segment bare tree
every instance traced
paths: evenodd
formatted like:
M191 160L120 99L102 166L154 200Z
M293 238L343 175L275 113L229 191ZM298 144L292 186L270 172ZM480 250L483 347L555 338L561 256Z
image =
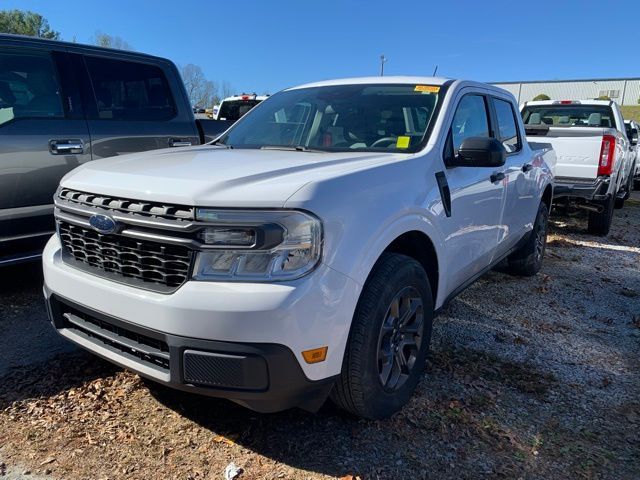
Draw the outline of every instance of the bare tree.
M218 87L216 83L206 78L200 66L192 64L188 64L181 68L181 73L186 90L192 105L204 108L209 108L219 101L218 91Z
M221 89L222 93L221 95L222 99L229 97L234 95L233 89L231 85L228 81L223 81L222 84Z
M133 46L120 37L118 36L114 36L98 31L97 31L95 35L94 43L99 46L103 47L112 48L123 50L127 50L131 51L135 50Z

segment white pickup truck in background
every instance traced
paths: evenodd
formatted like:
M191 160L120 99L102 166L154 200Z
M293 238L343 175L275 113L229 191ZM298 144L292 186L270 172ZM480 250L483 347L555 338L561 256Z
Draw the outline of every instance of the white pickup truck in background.
M622 208L632 189L636 158L634 147L637 143L638 132L630 130L628 135L620 109L614 101L594 100L564 100L560 101L534 101L523 103L521 110L528 141L534 144L551 146L556 154L554 204L558 206L575 207L589 211L588 232L600 235L608 235L615 208Z
M635 161L635 171L633 172L634 180L634 185L636 190L640 190L640 153L638 149L637 141L635 144L632 144L632 156ZM634 133L634 129L636 132L640 131L640 127L635 120L625 120L625 124L627 136L631 138Z

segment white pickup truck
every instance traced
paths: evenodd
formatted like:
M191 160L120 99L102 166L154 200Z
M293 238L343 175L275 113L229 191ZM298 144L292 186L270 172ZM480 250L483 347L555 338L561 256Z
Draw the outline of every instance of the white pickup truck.
M533 275L542 267L554 180L542 153L530 150L514 97L504 90L481 83L426 77L376 77L321 82L288 89L266 99L209 146L128 155L86 163L65 177L55 197L56 230L43 255L46 300L53 325L65 337L104 358L171 387L229 399L264 413L296 406L316 410L329 395L339 406L362 417L379 418L392 414L406 404L424 370L435 312L490 268L506 260L508 270L517 275Z
M615 102L602 100L564 100L560 101L533 101L524 103L520 108L529 142L539 144L545 144L552 147L556 154L554 204L589 210L588 232L600 235L607 235L611 225L614 208L621 208L632 192L636 158L633 148L637 143L637 131L632 135L628 135L620 109Z
M634 144L633 139L634 135L637 137L640 127L635 120L625 120L625 125L628 137L632 139L632 157L635 161L636 166L634 174L634 185L636 190L640 190L640 151L636 141Z

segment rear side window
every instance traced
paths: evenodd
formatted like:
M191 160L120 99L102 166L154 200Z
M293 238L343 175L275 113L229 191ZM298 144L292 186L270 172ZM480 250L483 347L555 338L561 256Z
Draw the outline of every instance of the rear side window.
M0 57L0 126L14 119L25 118L60 118L64 117L59 85L54 66L50 55L46 53L21 53L1 52Z
M495 98L493 98L493 102L497 118L498 130L498 140L500 140L508 153L512 153L520 150L520 142L515 114L511 103L506 101Z
M92 57L85 57L86 63L93 87L97 109L97 119L160 121L173 118L176 114L175 104L171 95L166 78L162 70L157 66L133 62Z

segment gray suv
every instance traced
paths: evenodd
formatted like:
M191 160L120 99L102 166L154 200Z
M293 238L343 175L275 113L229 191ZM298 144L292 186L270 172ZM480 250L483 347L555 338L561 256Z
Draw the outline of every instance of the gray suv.
M212 139L232 123L209 120L195 120L182 80L174 64L168 60L144 54L10 35L0 35L0 266L38 258L46 241L54 233L53 196L62 176L77 166L88 161L128 153L170 147L181 147L200 144Z

